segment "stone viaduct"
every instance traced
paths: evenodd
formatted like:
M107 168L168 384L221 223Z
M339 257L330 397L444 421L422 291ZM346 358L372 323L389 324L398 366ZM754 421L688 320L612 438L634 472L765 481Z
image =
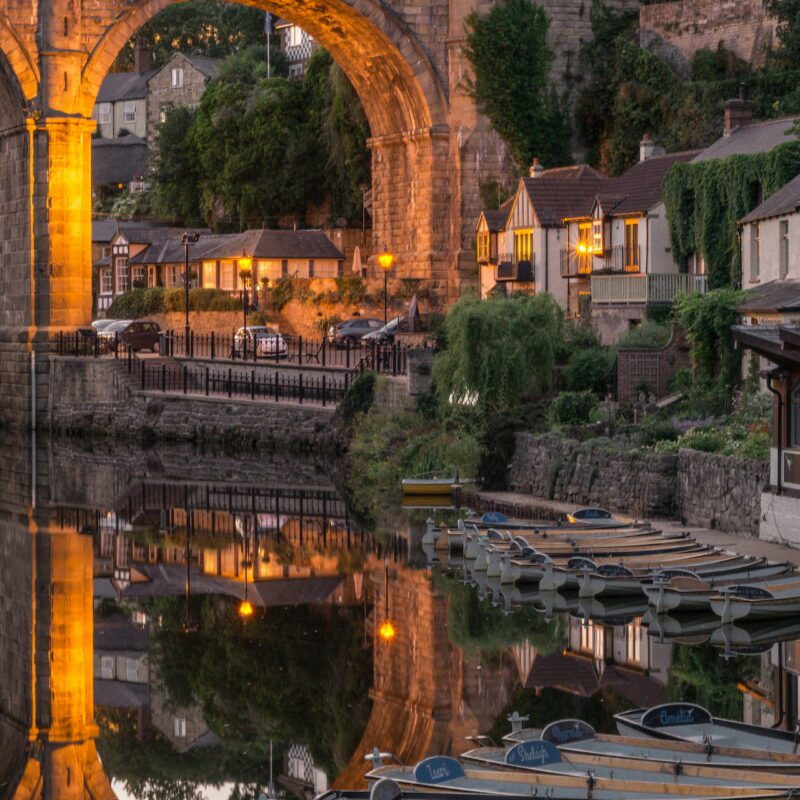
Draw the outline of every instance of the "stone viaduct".
M4 0L0 5L0 348L0 369L18 386L30 385L30 355L56 329L88 323L91 309L91 137L95 127L91 114L99 88L119 51L138 29L175 0ZM297 22L325 46L350 78L363 104L371 129L374 234L376 245L396 253L398 275L431 278L440 292L453 298L465 279L473 279L472 230L480 205L479 180L509 174L510 166L502 145L465 92L464 19L473 8L490 7L492 0L243 0Z

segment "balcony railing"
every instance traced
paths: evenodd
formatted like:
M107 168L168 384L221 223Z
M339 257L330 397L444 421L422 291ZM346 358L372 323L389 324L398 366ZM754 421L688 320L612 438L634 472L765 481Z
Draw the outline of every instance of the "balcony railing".
M561 249L560 271L561 277L568 277L601 272L638 272L640 263L640 251L638 247L634 253L629 253L623 245L608 248L601 253L578 254L574 249Z
M503 254L498 257L497 277L497 281L506 281L533 282L535 278L534 269L535 259L527 260L516 260L513 254Z
M587 254L579 254L573 249L562 249L560 252L560 271L561 277L571 277L591 274L591 266L592 256Z
M691 274L630 274L626 275L593 275L591 281L592 305L615 304L629 304L670 303L680 293L705 293L707 289L706 276Z

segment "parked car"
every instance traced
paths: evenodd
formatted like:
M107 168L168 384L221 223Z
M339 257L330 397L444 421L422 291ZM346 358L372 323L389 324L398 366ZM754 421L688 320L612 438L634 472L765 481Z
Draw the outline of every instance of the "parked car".
M101 319L96 320L91 323L91 328L97 333L99 333L118 321L118 320L111 318Z
M399 328L401 317L396 317L383 326L379 329L365 334L360 341L364 342L373 342L380 345L392 344Z
M328 341L335 346L344 347L349 343L351 344L358 343L366 334L377 331L384 326L384 322L378 319L370 318L356 318L341 322L334 326L330 326L328 333Z
M155 321L139 320L116 320L97 334L103 349L114 351L119 341L135 352L143 350L148 350L159 353L161 333L160 326Z
M253 353L254 341L256 348L256 357L275 358L286 358L288 354L288 345L286 339L276 331L266 326L249 326L245 328L239 328L235 334L232 349L232 355L241 357Z

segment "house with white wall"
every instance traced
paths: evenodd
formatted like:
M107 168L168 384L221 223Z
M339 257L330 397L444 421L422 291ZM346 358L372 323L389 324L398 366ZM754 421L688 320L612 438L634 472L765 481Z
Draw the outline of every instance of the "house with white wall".
M566 288L560 276L560 253L564 246L566 233L563 218L585 212L603 183L603 177L589 166L581 165L545 170L535 161L528 176L520 179L515 194L501 207L501 212L484 212L479 219L476 235L476 249L481 272L481 287L488 292L496 284L509 293L520 291L533 294L548 291L565 309L567 302Z
M705 277L682 274L672 256L667 221L662 199L662 185L665 175L674 164L689 161L697 155L696 151L666 154L646 135L640 146L640 161L620 176L604 181L588 211L565 219L567 234L561 253L561 276L566 287L567 307L570 315L583 314L587 299L591 301L591 316L603 343L611 343L632 326L643 322L648 306L671 303L678 293L705 290Z

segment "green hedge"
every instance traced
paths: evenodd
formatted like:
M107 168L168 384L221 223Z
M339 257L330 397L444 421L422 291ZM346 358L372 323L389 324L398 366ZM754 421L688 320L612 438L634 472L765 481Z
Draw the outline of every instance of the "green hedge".
M162 313L183 311L185 307L185 295L182 289L159 288L133 289L115 298L108 312L109 317L120 319L135 319ZM222 290L207 288L192 288L190 292L189 304L191 311L237 311L241 309L241 301Z

